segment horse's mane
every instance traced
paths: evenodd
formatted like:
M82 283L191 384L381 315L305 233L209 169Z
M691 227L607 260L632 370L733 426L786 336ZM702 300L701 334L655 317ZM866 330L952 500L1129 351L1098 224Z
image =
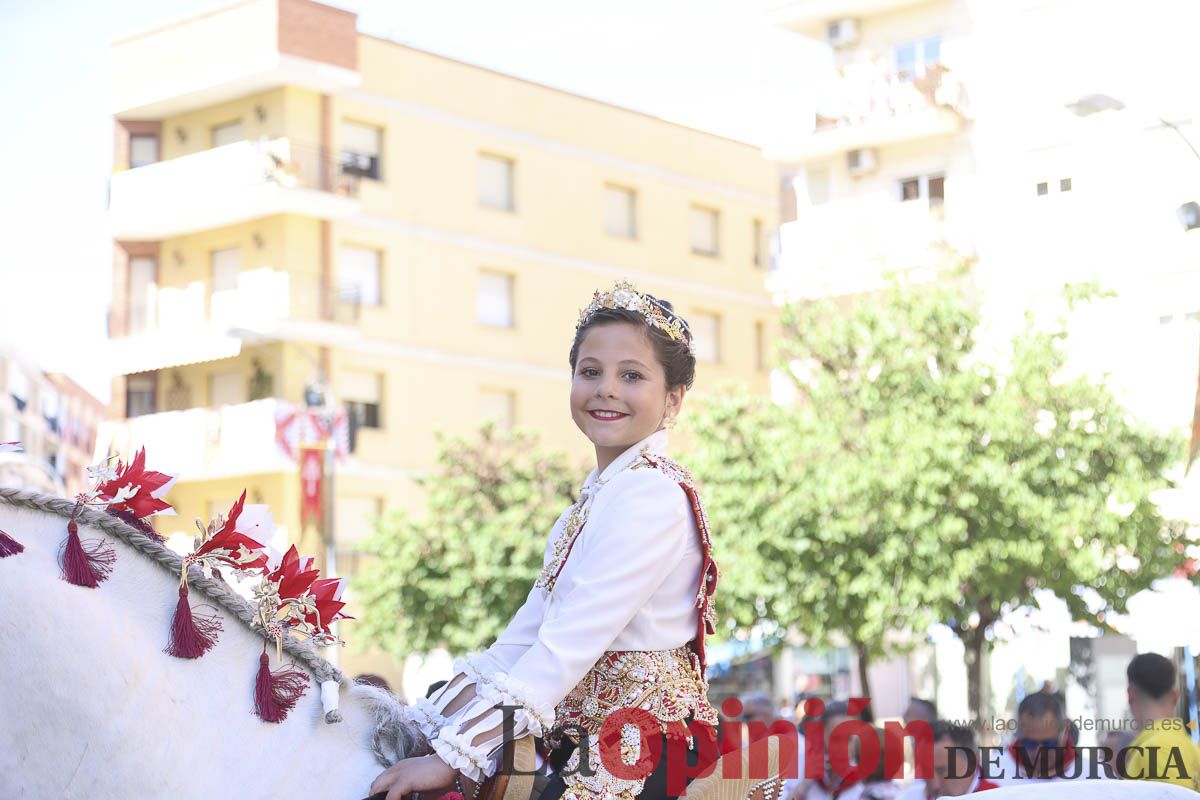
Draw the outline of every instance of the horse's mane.
M182 557L169 548L164 543L106 512L84 507L75 517L79 523L101 529L158 564L172 576L178 576L182 568ZM234 617L253 630L254 607L223 581L211 578L203 574L198 567L191 566L188 575L188 586L202 591ZM0 501L13 506L46 512L70 519L76 507L76 502L34 491L0 486ZM310 643L284 637L282 648L305 666L320 682L337 681L341 686L348 687L351 683L340 670L319 655Z
M424 737L410 721L402 703L388 691L351 681L335 666L319 655L311 643L285 637L281 646L322 683L334 681L364 705L374 720L374 730L371 736L371 748L379 762L386 767L406 757L430 752ZM74 515L78 523L99 529L156 563L172 577L180 575L183 559L160 540L103 511L85 507L76 514L76 502L22 488L0 487L0 501L11 506L45 512L69 519ZM251 624L256 609L224 581L207 577L194 565L188 572L188 584L192 589L201 591L233 617L258 635L262 633ZM336 709L326 716L326 722L341 721Z

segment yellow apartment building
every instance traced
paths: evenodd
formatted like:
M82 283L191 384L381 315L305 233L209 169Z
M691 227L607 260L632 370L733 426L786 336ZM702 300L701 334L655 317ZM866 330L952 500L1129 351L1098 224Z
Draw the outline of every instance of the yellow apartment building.
M419 508L421 497L411 479L433 465L437 432L465 433L486 420L536 428L546 442L586 459L590 451L567 414L568 351L576 317L594 289L624 277L673 302L694 327L701 361L698 388L733 382L765 394L776 312L764 285L776 215L776 169L755 147L361 33L354 14L307 0L247 0L123 39L112 44L115 167L109 190L115 256L111 332L114 422L105 428L99 448L148 447L152 466L181 474L170 496L181 515L161 523L187 531L193 517L221 512L246 487L251 502L269 503L280 527L277 545L300 540L315 555L322 545L300 535L301 478L287 420L304 406L306 387L325 384L325 400L349 421L340 428L332 526L340 573L352 572L371 518L387 507ZM391 664L360 658L343 666L397 675Z

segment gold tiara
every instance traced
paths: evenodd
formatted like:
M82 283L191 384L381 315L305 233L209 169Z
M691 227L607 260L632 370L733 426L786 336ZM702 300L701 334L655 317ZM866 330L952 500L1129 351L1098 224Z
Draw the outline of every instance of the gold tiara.
M577 332L597 312L606 309L619 309L633 311L642 315L648 324L666 333L671 339L687 346L690 351L694 352L688 327L685 322L656 300L640 292L627 280L618 280L611 290L603 292L597 289L590 304L581 310L577 324Z

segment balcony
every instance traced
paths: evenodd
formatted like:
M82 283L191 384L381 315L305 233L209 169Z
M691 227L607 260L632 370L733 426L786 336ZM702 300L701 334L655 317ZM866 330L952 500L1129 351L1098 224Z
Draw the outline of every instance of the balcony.
M797 142L787 142L768 148L767 156L779 161L804 162L828 158L856 149L878 147L955 134L961 130L966 112L963 87L948 69L941 65L929 66L921 77L909 78L881 65L855 62L842 68L841 75L825 87L824 100L820 102L814 132Z
M284 139L243 141L114 174L110 181L109 215L113 238L124 241L153 241L233 224L270 215L289 213L328 219L344 218L358 212L358 177L343 170L340 159L330 152Z
M833 20L846 18L863 19L886 13L929 4L935 0L790 0L789 2L775 3L765 11L768 19L780 26L812 38L824 38L827 23Z
M293 274L283 270L264 268L240 272L236 287L210 293L205 283L197 281L185 286L155 288L146 307L129 309L130 334L109 340L108 362L114 374L130 374L237 356L245 345L274 341L292 341L331 345L345 344L358 339L359 300L353 294L322 286L316 276Z
M104 422L100 427L96 450L101 456L107 452L131 453L142 446L154 455L157 468L189 481L296 470L295 463L276 441L276 416L292 407L274 398L215 408L197 408L144 415L125 420Z
M776 270L768 277L768 288L772 293L794 298L851 295L883 288L890 273L906 273L915 278L934 271L955 253L968 255L973 247L961 234L961 226L947 224L939 207L931 208L923 201L899 202L888 194L878 193L800 209L797 220L783 225L780 232L780 250Z
M358 86L362 82L357 63L358 39L354 13L303 0L251 0L235 3L116 41L111 48L111 112L121 119L154 120L218 104L282 86L296 86L324 94L335 94Z

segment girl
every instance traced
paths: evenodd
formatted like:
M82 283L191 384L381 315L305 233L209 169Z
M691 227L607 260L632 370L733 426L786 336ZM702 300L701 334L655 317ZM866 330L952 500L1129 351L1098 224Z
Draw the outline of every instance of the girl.
M704 516L687 471L666 457L667 435L693 382L695 366L691 332L670 305L619 281L610 292L596 292L590 305L581 312L569 358L572 374L570 408L574 422L594 445L597 461L576 502L562 514L551 531L540 576L507 628L486 652L455 661L455 677L435 695L412 706L410 719L422 730L435 754L401 761L380 775L370 789L393 800L413 791L431 791L456 784L461 774L471 787L494 773L504 737L544 736L555 751L550 760L561 767L541 797L545 800L666 798L666 758L661 758L651 774L630 778L628 768L612 773L614 753L602 754L599 732L611 712L634 706L649 712L665 735L670 727L678 734L689 720L716 725L704 675L704 639L715 623L709 601L718 579ZM634 764L639 752L639 734L633 725L622 726L620 749L626 765Z

